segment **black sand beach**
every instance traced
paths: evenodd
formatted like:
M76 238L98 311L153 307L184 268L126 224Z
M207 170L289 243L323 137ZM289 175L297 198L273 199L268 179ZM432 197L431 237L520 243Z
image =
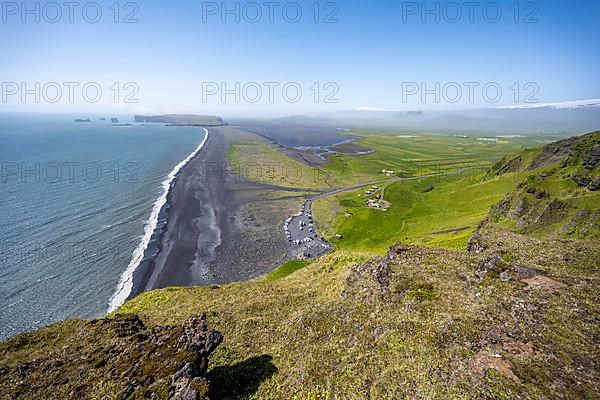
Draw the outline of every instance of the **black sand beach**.
M209 137L201 151L183 168L168 196L168 205L159 218L167 220L163 231L155 233L155 240L144 259L135 271L133 277L133 288L129 298L145 291L170 286L212 285L252 279L269 272L278 266L287 256L287 241L281 231L281 224L307 194L304 190L284 188L248 182L226 162L227 149L231 140L250 133L228 126L209 128Z

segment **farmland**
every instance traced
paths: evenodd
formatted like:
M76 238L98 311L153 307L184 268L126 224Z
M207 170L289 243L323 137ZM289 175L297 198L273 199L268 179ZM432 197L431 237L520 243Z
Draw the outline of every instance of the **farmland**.
M486 170L505 155L512 154L546 141L534 138L513 138L496 142L480 141L473 137L381 132L352 132L347 134L360 137L356 144L374 150L371 154L360 155L334 154L329 156L326 165L310 166L289 157L259 139L242 138L230 147L229 161L241 165L261 165L274 173L248 178L273 185L311 189L327 192L336 188L377 181L397 181L380 184L384 190L384 200L391 205L387 211L366 207L368 197L362 188L322 198L313 204L318 233L335 242L339 248L364 251L383 251L397 241L434 246L454 248L464 247L469 237L492 206L514 187L519 176L509 174L486 179ZM335 234L343 235L343 240L333 240ZM402 180L420 176L425 178L414 180ZM440 176L424 177L433 174Z

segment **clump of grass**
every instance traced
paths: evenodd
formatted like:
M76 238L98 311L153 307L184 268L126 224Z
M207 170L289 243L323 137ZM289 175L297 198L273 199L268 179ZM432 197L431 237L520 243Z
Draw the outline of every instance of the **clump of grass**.
M503 249L499 251L499 253L503 260L508 263L513 263L517 261L517 257L511 251L504 249Z
M430 301L435 298L435 289L431 283L415 283L407 292L407 299L419 302Z

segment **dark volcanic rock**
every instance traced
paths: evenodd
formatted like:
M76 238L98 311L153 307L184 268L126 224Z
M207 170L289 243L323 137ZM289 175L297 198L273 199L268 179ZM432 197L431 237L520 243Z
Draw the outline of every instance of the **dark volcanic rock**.
M490 256L479 261L475 274L481 279L489 272L494 272L499 274L504 272L506 264L503 260L501 256L497 254L494 254Z
M583 160L583 164L586 168L591 169L595 168L599 166L600 166L600 143L596 143L598 144L595 144L591 151L585 155Z
M574 182L579 186L582 187L587 187L592 181L593 180L589 177L584 176L580 174L574 173L571 177Z
M189 320L182 326L146 326L137 315L121 315L89 321L76 321L61 334L61 345L59 351L40 351L34 356L35 362L17 361L1 370L0 392L8 398L40 399L55 398L57 393L67 393L67 399L104 398L97 382L105 382L114 396L123 400L143 398L158 399L205 400L210 385L206 377L209 356L224 339L219 332L208 329L206 318L203 314ZM18 349L39 346L39 338L45 339L42 331L40 334L25 334L9 339L4 345L5 349Z
M535 269L527 267L520 265L515 265L512 267L513 271L513 275L516 280L519 280L532 278L537 275L537 271Z
M209 387L206 379L202 377L203 373L198 367L191 363L187 363L183 368L175 373L172 377L172 386L174 389L174 393L170 400L197 400L204 399L206 392L205 388Z
M527 169L532 170L558 162L560 162L561 168L570 165L575 165L581 162L583 166L589 169L596 168L600 163L600 143L598 143L598 131L580 136L576 136L549 144L543 147L542 151L538 153Z
M499 254L495 253L490 256L482 259L481 259L474 273L481 279L487 274L491 272L495 273L499 277L501 281L506 282L513 280L519 280L532 278L538 275L538 271L532 268L517 264L513 264L506 262Z
M177 347L182 350L190 350L196 353L196 359L194 363L196 367L200 368L202 374L206 373L208 366L208 357L223 340L223 335L216 331L207 329L206 316L203 314L198 317L192 318L185 323L183 333L179 339Z
M486 250L486 246L483 243L483 239L480 231L485 221L478 226L478 227L475 233L471 237L467 245L467 252L478 254L483 252Z
M584 136L576 136L546 145L538 155L534 159L528 168L530 170L545 166L560 161L571 153L572 148L583 140Z
M520 170L522 163L522 157L523 156L519 155L515 157L505 157L494 165L491 170L496 175L500 175L511 172L516 172Z

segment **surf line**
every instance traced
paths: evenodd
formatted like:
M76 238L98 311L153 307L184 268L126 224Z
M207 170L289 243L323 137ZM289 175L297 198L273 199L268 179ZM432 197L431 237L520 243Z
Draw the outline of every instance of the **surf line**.
M140 242L132 254L131 260L128 266L121 276L119 283L115 292L109 301L108 310L109 313L115 310L124 303L131 293L133 289L133 279L135 271L143 259L145 252L158 225L161 210L166 203L172 184L183 169L203 148L209 136L207 128L202 128L205 132L204 138L197 148L185 159L178 164L169 174L161 184L163 191L153 205L150 216L144 227L144 234Z

